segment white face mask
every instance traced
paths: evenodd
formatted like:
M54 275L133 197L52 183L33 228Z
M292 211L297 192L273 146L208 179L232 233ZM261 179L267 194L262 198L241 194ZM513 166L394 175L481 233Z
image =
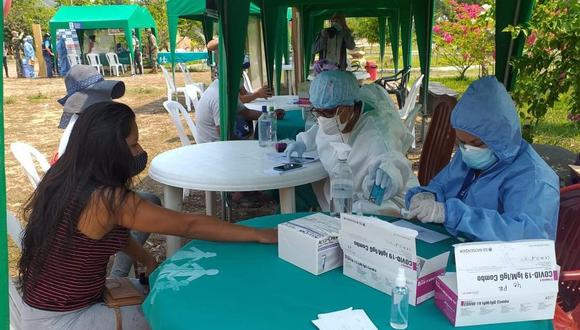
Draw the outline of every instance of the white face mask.
M322 117L318 117L318 123L320 127L326 135L335 135L340 134L341 130L343 130L339 126L338 120L337 120L336 116L331 118L327 118L320 116Z
M332 27L334 27L337 31L341 31L343 28L341 24L337 22L332 22Z

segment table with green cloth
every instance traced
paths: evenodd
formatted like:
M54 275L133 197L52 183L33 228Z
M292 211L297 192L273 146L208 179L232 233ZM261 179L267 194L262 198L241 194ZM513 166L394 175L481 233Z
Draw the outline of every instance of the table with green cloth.
M151 291L142 306L145 315L152 329L251 329L255 330L316 329L311 320L317 319L317 314L340 310L351 307L364 310L379 329L389 329L390 296L343 275L340 268L315 276L277 257L277 246L254 243L224 243L193 240L162 264L150 275ZM455 328L435 306L433 298L415 307L409 306L409 329L451 329ZM461 328L517 330L552 329L552 321L535 321ZM298 213L260 217L242 222L242 224L255 227L275 227L280 223L304 216ZM434 244L417 241L418 253L427 256L450 250L457 240L450 238ZM447 270L454 270L454 257L451 253ZM430 229L445 232L440 225L424 225ZM383 218L390 221L394 218Z
M304 131L305 127L305 121L302 116L302 110L290 110L285 112L285 115L283 119L277 121L277 136L278 140L289 139L295 139L297 134Z

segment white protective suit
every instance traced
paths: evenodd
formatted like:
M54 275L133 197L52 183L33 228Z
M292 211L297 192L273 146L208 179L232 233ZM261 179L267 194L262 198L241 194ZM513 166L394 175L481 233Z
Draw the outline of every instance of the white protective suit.
M398 215L400 211L405 205L405 194L408 189L419 184L417 179L413 172L410 161L406 159L405 154L411 145L413 138L409 130L404 126L387 94L377 84L367 84L360 88L360 99L363 103L363 112L351 133L334 135L327 135L316 124L305 132L298 134L296 140L304 142L307 151L317 150L319 157L326 170L329 174L338 162L337 153L329 142L344 142L351 146L352 150L347 161L353 173L354 197L362 193L363 201L353 201L360 204L363 213L387 215ZM384 200L380 206L368 201L372 184L369 179L369 167L378 160L382 161L380 167L388 174L398 193L393 198ZM313 189L317 196L318 201L323 211L328 211L330 203L330 180L326 179L322 184L313 184ZM354 210L359 205L353 205Z

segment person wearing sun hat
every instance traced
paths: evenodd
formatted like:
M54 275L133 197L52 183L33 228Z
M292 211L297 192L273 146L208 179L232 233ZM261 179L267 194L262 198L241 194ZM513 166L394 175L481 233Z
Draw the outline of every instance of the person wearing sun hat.
M124 82L115 80L105 80L103 76L93 67L86 65L75 65L69 71L64 78L67 94L57 101L63 106L63 112L58 127L66 129L65 130L59 144L58 155L62 155L66 149L69 137L75 122L80 114L91 105L99 102L108 101L122 97L125 93L125 86Z
M52 163L56 162L61 155L65 152L72 130L77 120L87 108L94 104L120 98L125 95L125 85L123 81L113 80L106 80L94 67L86 65L75 65L69 71L64 78L67 94L57 101L63 106L63 112L58 127L65 129L60 141L58 152ZM133 263L132 258L120 251L115 257L111 272L111 277L126 277ZM152 193L139 191L138 195L144 199L161 206L161 202L159 198ZM150 234L132 230L131 234L135 240L142 244L147 240ZM145 163L147 162L146 155L145 156Z

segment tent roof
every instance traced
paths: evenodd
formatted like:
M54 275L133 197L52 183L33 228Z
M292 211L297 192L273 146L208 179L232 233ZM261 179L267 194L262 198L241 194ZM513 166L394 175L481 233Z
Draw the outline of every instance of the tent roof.
M188 1L178 0L167 0L166 4L168 16L174 16L182 18L187 18L200 20L206 15L213 16L218 15L215 13L210 13L211 9L208 10L206 0L192 0ZM260 15L260 9L255 3L250 3L250 14L256 15Z
M136 5L109 5L105 6L61 6L49 23L52 26L68 26L69 22L82 23L82 29L113 28L118 28L128 24L134 28L138 28L155 27L156 25L154 20L147 8Z

